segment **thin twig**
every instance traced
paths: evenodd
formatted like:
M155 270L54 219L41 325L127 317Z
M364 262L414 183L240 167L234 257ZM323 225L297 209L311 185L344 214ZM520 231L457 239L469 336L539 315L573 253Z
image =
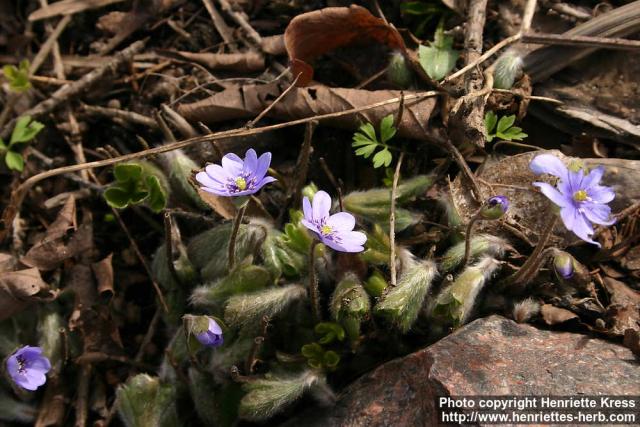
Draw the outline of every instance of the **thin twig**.
M490 58L499 51L508 46L520 40L522 35L518 33L505 39L504 39L489 49L483 54L479 57L465 66L463 68L443 79L441 83L444 84L448 83L465 74L469 71L475 68Z
M37 183L45 179L63 174L102 167L175 150L199 143L210 142L225 138L248 136L285 128L314 121L319 121L353 114L400 102L400 97L386 100L356 108L309 117L252 129L235 129L213 133L159 146L145 150L116 157L62 167L40 173L30 177L12 191L10 202L3 212L2 219L3 227L0 231L0 242L4 239L8 233L16 215L28 190ZM405 96L405 101L437 96L440 92L434 91L429 91ZM437 140L446 146L447 140Z
M302 189L307 179L311 154L313 150L312 143L314 131L318 123L316 122L309 122L306 126L304 140L296 163L296 167L294 173L294 183L290 190L287 206L292 202L296 205L299 204L302 198Z
M63 17L44 43L43 44L31 63L29 70L29 75L35 74L54 47L54 45L59 37L69 23L70 23L72 16L68 15Z
M507 283L525 286L531 278L531 274L535 269L536 265L539 265L539 258L553 233L554 228L558 218L556 214L551 214L545 229L543 231L532 253L518 271L508 278L506 279Z
M257 122L258 122L277 104L294 88L296 84L302 73L298 73L294 80L279 96L256 117L244 126L248 128L253 128Z
M329 168L324 158L325 157L320 157L319 160L322 169L329 180L336 190L338 194L338 199L340 211L344 210L343 204L343 200L342 187L338 182L333 174Z
M146 333L144 337L134 358L134 362L141 363L144 356L146 347L150 344L155 334L156 329L162 317L161 309L157 308L150 322Z
M557 34L533 33L523 34L522 41L524 43L568 46L600 48L619 50L636 50L640 49L640 41L620 38L615 38Z
M235 11L227 0L217 0L223 11L227 13L247 34L247 35L252 42L257 45L257 47L261 49L262 43L262 39L258 32L249 24L244 14L244 13Z
M119 52L110 59L107 63L85 75L80 79L62 87L52 94L46 99L22 114L36 118L49 113L63 103L78 95L103 77L111 71L116 69L119 65L129 60L145 46L145 41L137 41L125 49ZM17 119L13 119L3 130L0 136L6 139L13 128Z
M519 32L521 34L525 34L530 30L534 15L537 3L537 0L527 0L523 11L522 20Z
M106 117L120 119L133 124L146 126L157 131L158 127L158 123L153 119L144 115L130 111L123 110L115 108L100 107L100 106L83 105L83 109L86 113L94 115L100 115Z
M395 215L397 191L398 182L403 159L404 157L404 152L401 152L398 159L393 178L391 193L391 201L389 223L390 254L390 274L391 286L396 286L397 282L395 238Z
M233 31L226 23L223 18L217 10L213 4L212 0L202 0L209 14L216 29L222 38L229 47L230 50L235 51L237 50L234 45L236 41L233 35Z

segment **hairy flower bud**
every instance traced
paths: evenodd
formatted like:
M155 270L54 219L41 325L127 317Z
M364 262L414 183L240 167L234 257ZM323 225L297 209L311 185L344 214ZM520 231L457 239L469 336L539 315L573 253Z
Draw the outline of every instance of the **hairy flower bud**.
M509 50L500 56L496 61L494 65L495 69L494 73L494 87L498 89L511 89L516 79L520 78L522 74L523 62L522 56L517 51Z
M499 237L487 234L480 234L472 237L470 247L470 259L474 259L481 255L490 255L496 257L500 257L509 246L505 240ZM448 249L442 257L440 267L443 272L448 272L453 270L460 265L464 258L465 246L465 242L461 242Z
M117 411L125 426L156 426L167 427L179 425L175 404L176 398L176 391L175 386L168 383L161 383L159 379L145 374L140 374L131 378L124 384L119 386L116 393Z
M417 319L420 310L433 281L437 273L437 269L434 261L420 261L411 266L407 266L404 271L395 287L389 287L387 293L375 307L375 312L380 315L388 319L405 334L408 331Z
M408 88L413 83L413 73L407 64L405 56L399 51L395 51L391 53L389 65L386 71L386 73L390 81L402 89Z
M330 307L333 319L343 326L353 344L359 339L361 322L370 314L370 304L369 297L359 280L354 274L347 274L338 284L332 296Z
M271 318L284 310L296 301L300 300L306 296L306 289L299 285L289 285L280 287L273 287L260 291L247 294L237 295L230 298L227 304L224 315L225 321L234 326L259 325L261 319L265 316Z
M558 277L564 279L569 279L574 276L575 268L575 260L569 253L562 251L557 251L554 255L553 260L553 264L554 270Z
M483 219L488 220L493 220L501 218L507 211L509 207L509 201L507 197L501 195L497 195L492 197L487 200L480 210L480 215Z

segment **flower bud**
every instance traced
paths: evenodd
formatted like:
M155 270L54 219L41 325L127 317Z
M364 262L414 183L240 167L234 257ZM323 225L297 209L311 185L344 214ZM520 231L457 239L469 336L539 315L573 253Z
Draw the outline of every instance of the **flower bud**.
M234 326L242 326L259 325L261 319L265 316L271 318L284 310L294 302L306 297L306 290L303 286L291 284L286 286L272 287L259 291L248 294L237 295L230 298L227 304L224 315L225 321Z
M216 282L210 283L197 287L193 292L190 299L192 304L203 307L216 308L220 308L231 296L261 290L268 286L272 281L271 275L268 270L261 266L253 265L239 265L227 276Z
M569 279L574 276L575 268L575 259L571 255L566 252L562 251L558 251L554 254L553 263L554 270L559 278L565 279Z
M199 316L185 315L183 318L185 328L188 335L193 335L204 347L217 347L223 345L223 333L222 329L216 320L208 316Z
M405 89L409 87L413 80L413 74L410 68L408 67L406 59L400 51L394 51L391 55L390 61L386 72L389 80L400 88Z
M140 374L131 378L124 384L119 386L116 393L117 410L125 426L140 426L144 425L155 426L172 426L179 425L175 403L177 392L175 386L169 383L161 383L159 379L145 374Z
M494 74L494 87L498 89L511 89L516 79L522 75L523 61L521 55L515 51L507 51L497 59L494 65L495 69Z
M474 259L482 255L489 255L500 258L509 245L505 240L499 237L487 234L479 234L471 237L470 252L470 259ZM459 266L464 258L465 248L465 242L463 241L449 248L442 257L440 267L443 272L450 272Z
M311 183L303 187L301 192L303 198L306 197L310 200L312 200L315 194L318 190L318 188L315 183L311 182Z
M480 215L483 219L488 220L495 220L501 218L505 214L509 207L509 201L507 197L501 195L497 195L492 197L488 199L482 207L480 211Z
M375 270L374 272L366 281L364 285L365 290L373 297L381 297L388 285L387 281L381 273Z
M334 320L343 326L353 344L359 339L360 331L360 325L363 319L369 316L370 308L369 296L356 276L352 274L347 274L338 284L332 296L331 303L331 311Z
M433 281L437 273L437 269L435 263L431 261L423 261L421 262L415 262L413 266L408 266L399 279L397 286L389 288L388 292L376 306L375 309L376 313L385 317L404 333L408 332L418 317L418 315Z

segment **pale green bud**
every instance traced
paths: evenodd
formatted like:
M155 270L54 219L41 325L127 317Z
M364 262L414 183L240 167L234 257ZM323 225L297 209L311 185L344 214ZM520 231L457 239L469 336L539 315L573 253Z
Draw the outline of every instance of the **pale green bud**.
M353 345L358 341L360 334L360 326L362 321L369 316L370 310L370 302L369 297L358 278L353 274L347 274L337 285L331 299L330 307L333 319L343 326Z
M482 255L490 255L496 257L500 257L509 246L505 240L499 237L487 234L480 234L472 236L470 247L470 260ZM463 241L449 248L442 257L440 267L443 272L450 272L459 266L463 260L465 251L465 242Z
M280 287L274 287L244 295L238 295L234 296L229 299L226 307L224 316L226 321L232 326L245 327L249 325L258 326L264 316L271 318L283 311L295 302L300 300L306 297L306 288L294 284Z
M413 73L407 63L405 56L399 51L394 51L391 55L389 64L386 73L390 81L402 89L406 89L410 87L413 81Z
M140 374L129 379L125 384L118 387L116 394L118 413L123 423L128 427L176 427L182 425L178 420L175 404L176 392L174 386L167 384L162 384L159 379L145 374Z

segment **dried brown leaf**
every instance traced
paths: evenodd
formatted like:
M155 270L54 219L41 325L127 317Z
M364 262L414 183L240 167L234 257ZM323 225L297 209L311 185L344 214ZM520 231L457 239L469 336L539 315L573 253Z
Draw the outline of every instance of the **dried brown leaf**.
M321 85L316 85L304 88L294 88L280 101L273 106L268 116L283 120L293 120L357 108L387 100L401 97L401 91L389 90L370 91L361 89L331 88ZM228 120L253 118L267 107L286 88L276 83L263 85L252 85L231 87L201 101L179 105L178 113L193 123L202 122L209 125ZM424 98L405 102L403 119L398 126L398 136L414 139L424 139L429 132L428 122L436 103L436 98ZM354 131L365 121L373 122L377 127L383 117L397 112L397 104L391 104L355 114L322 120L324 124ZM408 96L416 92L403 92Z
M541 308L541 313L543 319L547 325L554 325L563 323L573 319L577 319L578 317L576 314L566 309L557 307L550 304L544 304Z
M627 329L633 329L640 332L640 293L632 289L623 282L617 280L606 276L604 280L605 287L610 295L610 303L607 309L607 314L608 324L611 325L610 332L619 335L623 335Z
M265 66L265 60L263 55L257 52L252 51L241 53L196 53L180 51L160 51L160 53L170 57L176 57L180 59L185 59L202 65L210 69L227 70L231 70L244 73L264 70Z
M109 254L107 257L91 265L92 270L97 282L97 286L98 294L103 297L110 298L114 293L114 275L112 261L113 254Z
M0 273L0 321L8 318L21 311L34 302L47 301L54 299L58 292L51 291L47 283L43 281L37 268L33 268L17 271Z
M302 14L295 17L286 28L284 36L284 41L291 63L291 70L294 77L301 73L297 83L299 87L306 86L313 78L313 69L309 62L321 55L340 47L368 42L386 45L394 49L405 49L404 41L396 29L373 15L365 8L355 5L348 7L331 7Z

